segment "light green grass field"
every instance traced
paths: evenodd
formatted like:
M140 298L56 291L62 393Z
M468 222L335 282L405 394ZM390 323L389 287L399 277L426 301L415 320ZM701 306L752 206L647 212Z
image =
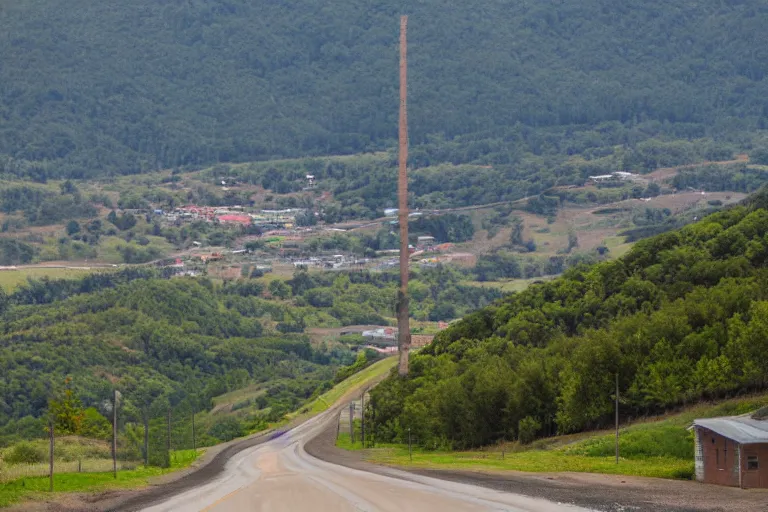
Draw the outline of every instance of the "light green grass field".
M143 250L154 248L160 253L160 257L164 257L169 254L174 250L173 246L165 239L161 237L151 236L146 237L150 243L146 246L141 246L133 241L129 243L117 236L108 236L102 238L98 248L99 256L99 261L116 264L123 262L123 257L118 248L130 245L138 249Z
M471 286L496 288L505 293L519 292L524 290L533 283L537 281L546 281L552 279L557 276L546 276L542 277L525 279L516 279L480 282L467 280L461 282L462 285Z
M630 250L634 244L625 242L625 237L621 236L615 236L611 237L608 237L603 241L610 251L609 256L612 258L617 258L622 256Z
M28 278L39 279L45 277L52 279L74 279L96 271L103 271L95 268L90 270L82 269L54 268L39 267L0 271L0 286L6 292L12 292L21 285L26 283Z
M507 470L534 472L582 472L616 474L679 479L692 479L694 469L693 434L687 430L693 420L698 418L737 415L747 413L768 405L768 393L719 402L715 404L700 404L662 418L638 423L620 428L620 461L615 463L615 436L605 431L584 433L541 439L526 447L515 442L473 451L429 451L414 446L412 461L409 455L407 446L388 444L366 449L366 459L375 463L400 466L440 469ZM341 433L337 442L338 447L354 450L363 449L360 442L350 443L349 433Z
M261 384L253 384L247 387L220 395L212 399L214 406L219 406L223 404L233 404L248 399L256 398L266 393L266 391Z

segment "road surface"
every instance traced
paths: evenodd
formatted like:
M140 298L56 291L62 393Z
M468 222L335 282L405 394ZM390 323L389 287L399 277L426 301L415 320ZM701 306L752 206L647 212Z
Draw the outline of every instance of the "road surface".
M211 482L172 497L143 509L149 512L222 512L226 511L291 512L351 512L355 511L376 512L478 512L523 511L540 512L581 511L587 509L460 483L456 483L408 473L393 469L386 469L379 475L332 464L310 456L304 449L305 443L312 439L337 418L338 410L331 410L268 442L242 451L228 461L222 474Z

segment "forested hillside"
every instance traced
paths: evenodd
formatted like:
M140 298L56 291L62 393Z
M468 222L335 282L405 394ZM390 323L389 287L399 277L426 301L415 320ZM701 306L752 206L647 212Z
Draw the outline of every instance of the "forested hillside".
M768 194L764 189L742 205L724 210L687 227L638 242L627 255L617 260L568 270L562 277L507 297L469 316L438 335L432 345L412 357L412 370L407 380L392 376L372 392L371 404L379 440L402 440L407 428L424 447L473 447L505 439L529 440L538 436L607 426L612 420L614 378L619 377L622 419L660 412L680 404L764 389L768 383Z
M768 8L762 0L663 2L659 0L549 0L541 2L404 2L389 0L336 2L216 0L133 1L39 0L4 4L0 13L0 163L3 172L43 179L56 176L84 177L110 173L131 173L184 165L373 150L391 146L396 134L398 15L410 14L410 117L412 142L430 149L427 153L414 148L415 161L446 162L446 151L462 164L491 154L498 164L513 164L523 152L568 154L608 144L630 144L654 135L690 138L712 135L739 138L739 132L764 126L767 113L768 36L764 30ZM582 129L612 122L595 131Z
M131 267L115 272L94 273L78 279L31 280L9 295L0 291L0 444L8 434L36 437L42 433L39 421L48 408L48 400L68 377L75 396L88 407L100 407L118 388L137 415L141 403L166 404L183 409L209 410L213 397L248 386L261 386L267 391L254 422L279 419L320 389L326 388L339 367L353 362L356 357L349 346L364 343L362 338L340 343L330 339L311 344L305 331L310 328L370 324L389 325L394 314L397 280L395 273L297 271L291 280L246 278L217 284L206 278L171 278L172 268ZM418 302L411 312L419 320L449 320L486 305L502 296L498 290L462 285L463 274L452 268L415 270L409 289Z
M292 409L332 377L337 365L352 362L353 356L343 350L313 349L305 336L275 333L268 319L283 321L285 308L255 296L249 286L215 286L208 280L179 279L169 280L136 275L104 276L77 281L43 282L24 288L5 302L0 349L0 435L20 432L33 437L40 435L42 426L35 421L47 411L49 399L69 376L74 394L88 407L100 407L117 387L129 404L128 413L147 414L161 405L206 410L212 397L254 383L267 383L290 378L291 384L266 395L276 417Z

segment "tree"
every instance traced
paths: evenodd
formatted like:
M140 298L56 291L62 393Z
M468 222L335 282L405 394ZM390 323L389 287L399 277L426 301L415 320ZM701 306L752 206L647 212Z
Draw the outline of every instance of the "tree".
M510 234L510 242L512 246L518 246L523 244L523 222L520 218L515 216L512 220L512 230Z
M66 230L67 234L70 236L80 232L81 230L80 224L76 221L72 220L67 223Z
M573 249L578 248L579 244L578 241L578 237L574 229L571 227L568 231L568 246L566 252L570 253Z
M291 289L283 280L271 280L268 286L269 291L272 295L281 299L288 299L291 295Z
M750 162L755 164L762 165L768 165L768 148L764 147L754 149L749 155Z
M107 440L111 438L112 432L112 426L110 422L93 407L89 407L83 411L83 417L80 425L79 434L85 437Z
M312 226L317 225L317 217L312 210L305 210L296 216L295 221L297 226L303 227Z
M72 379L68 377L64 382L64 386L63 390L57 391L54 397L50 399L48 407L50 416L54 424L54 428L57 433L65 435L79 434L85 415L81 402L75 395L72 386Z
M143 380L131 395L131 400L138 411L144 428L143 454L145 467L149 465L150 455L149 450L150 420L167 408L167 400L163 399L167 389L163 384L155 380Z

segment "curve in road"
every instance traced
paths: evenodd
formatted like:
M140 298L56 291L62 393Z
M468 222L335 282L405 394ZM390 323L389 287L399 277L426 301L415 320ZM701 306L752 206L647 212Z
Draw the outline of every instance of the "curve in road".
M158 502L144 509L148 512L209 512L242 511L277 512L350 512L354 511L377 512L424 512L429 511L452 512L480 512L501 511L554 512L587 510L578 507L465 484L446 481L389 468L382 468L374 473L337 465L318 459L307 453L305 445L328 428L330 423L337 419L338 409L332 409L277 437L238 453L228 460L222 473L210 482Z

